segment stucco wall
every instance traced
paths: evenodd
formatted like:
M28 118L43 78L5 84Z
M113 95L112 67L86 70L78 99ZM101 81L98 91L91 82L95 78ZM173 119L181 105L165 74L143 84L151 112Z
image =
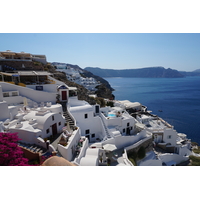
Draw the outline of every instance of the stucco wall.
M159 156L159 158L161 161L166 163L171 161L175 161L177 165L178 164L182 162L186 161L190 158L187 156L182 156L178 154L163 154Z
M9 120L10 117L8 108L8 104L5 102L0 102L0 120L4 120L8 118Z
M36 102L49 102L55 103L56 101L56 93L51 93L40 91L35 90L25 87L15 85L3 82L0 82L0 84L2 87L3 92L10 91L19 91L19 95L22 96L26 97Z
M58 144L58 150L64 158L68 160L69 161L71 161L73 156L73 154L72 147L75 151L76 145L77 145L79 140L80 140L80 129L77 129L76 132L75 130L71 136L68 141L68 145L66 146L65 146Z

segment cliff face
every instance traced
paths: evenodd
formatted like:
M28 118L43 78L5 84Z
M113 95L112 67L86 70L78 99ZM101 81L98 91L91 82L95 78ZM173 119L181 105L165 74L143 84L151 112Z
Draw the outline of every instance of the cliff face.
M163 67L153 67L137 69L127 69L121 70L105 69L88 67L84 69L94 74L103 77L132 77L151 78L177 78L184 77L184 75L183 75L176 70L170 69L171 68L166 69Z

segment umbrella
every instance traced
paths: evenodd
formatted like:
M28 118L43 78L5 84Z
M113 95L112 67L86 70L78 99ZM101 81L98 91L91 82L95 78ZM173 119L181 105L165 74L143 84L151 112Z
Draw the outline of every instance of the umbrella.
M106 144L102 146L104 147L103 148L107 151L113 151L117 149L117 147L115 145L111 144Z
M24 97L24 106L26 107L28 104L27 99L28 98Z

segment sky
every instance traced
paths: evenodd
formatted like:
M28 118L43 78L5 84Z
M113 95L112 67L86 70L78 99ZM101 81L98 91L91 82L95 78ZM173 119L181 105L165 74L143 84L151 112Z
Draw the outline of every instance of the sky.
M200 68L200 43L199 10L198 1L194 0L187 1L179 0L143 0L139 1L127 0L119 1L121 0L76 0L72 1L66 0L49 1L48 4L42 0L35 0L34 4L28 5L25 0L11 0L2 2L2 8L0 13L1 19L0 34L0 51L10 50L16 52L24 51L33 54L39 54L46 55L48 62L58 62L78 65L82 68L89 67L96 67L110 69L131 69L158 66L184 71L192 71Z
M200 68L200 33L0 33L0 51L10 50L16 52L20 52L22 51L34 54L45 54L48 62L57 62L73 64L78 64L81 68L90 67L97 67L111 69L130 69L148 67L159 66L185 71L192 71Z

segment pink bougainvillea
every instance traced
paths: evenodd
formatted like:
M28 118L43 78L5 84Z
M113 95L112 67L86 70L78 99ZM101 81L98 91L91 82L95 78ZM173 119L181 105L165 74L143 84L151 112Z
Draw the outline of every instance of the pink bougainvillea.
M28 159L24 158L23 156L23 152L20 147L19 148L17 143L20 139L18 137L17 133L0 133L0 166L28 166Z

